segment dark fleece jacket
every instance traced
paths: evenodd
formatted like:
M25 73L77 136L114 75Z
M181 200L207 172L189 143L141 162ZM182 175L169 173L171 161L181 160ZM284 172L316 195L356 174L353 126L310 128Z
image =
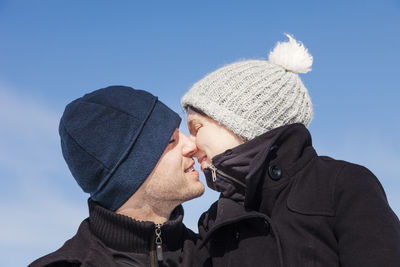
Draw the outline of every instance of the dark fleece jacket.
M99 267L103 266L107 267L138 266L206 266L206 254L200 254L201 250L197 249L198 236L190 230L186 228L182 222L183 214L183 210L182 206L178 206L171 215L170 220L163 224L160 228L162 258L160 258L160 253L156 249L156 225L152 222L147 222L137 221L104 208L97 203L89 200L89 210L90 214L89 218L83 221L80 226L76 235L65 243L61 248L56 251L37 260L30 265L31 267L48 266L94 266Z

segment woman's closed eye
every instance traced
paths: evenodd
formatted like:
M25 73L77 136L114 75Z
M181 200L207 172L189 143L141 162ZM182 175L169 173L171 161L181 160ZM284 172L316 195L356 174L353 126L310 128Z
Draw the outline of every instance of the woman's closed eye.
M196 124L195 126L194 124L193 130L193 134L196 135L199 130L202 126L201 124Z

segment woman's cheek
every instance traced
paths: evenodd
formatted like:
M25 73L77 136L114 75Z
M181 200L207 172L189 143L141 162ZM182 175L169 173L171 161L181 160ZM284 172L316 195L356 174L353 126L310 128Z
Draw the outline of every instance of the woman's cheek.
M209 143L212 142L212 139L208 139L203 135L198 135L196 138L196 145L199 151L206 153L207 157L210 157L209 152L210 147L212 147L212 144Z

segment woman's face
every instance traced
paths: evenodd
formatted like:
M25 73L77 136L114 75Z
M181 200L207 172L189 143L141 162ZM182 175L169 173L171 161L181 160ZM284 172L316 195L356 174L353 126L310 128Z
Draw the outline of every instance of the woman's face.
M187 120L191 139L194 138L198 150L195 156L200 164L202 170L211 165L211 161L213 157L227 150L244 143L244 140L240 137L236 135L231 131L214 120L208 117L194 111L189 108L187 114Z

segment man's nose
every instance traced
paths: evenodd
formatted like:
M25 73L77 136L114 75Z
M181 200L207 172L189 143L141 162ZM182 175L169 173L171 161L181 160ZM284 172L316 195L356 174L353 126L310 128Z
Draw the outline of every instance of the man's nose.
M195 139L191 137L185 136L187 135L182 134L185 141L185 144L183 148L183 155L187 157L191 157L195 156L195 155L198 151L198 149L195 142Z
M203 150L202 152L198 146L197 147L196 136L192 135L191 136L190 134L189 139L193 141L196 147L196 152L190 157L194 157L198 159L205 156L205 154Z

